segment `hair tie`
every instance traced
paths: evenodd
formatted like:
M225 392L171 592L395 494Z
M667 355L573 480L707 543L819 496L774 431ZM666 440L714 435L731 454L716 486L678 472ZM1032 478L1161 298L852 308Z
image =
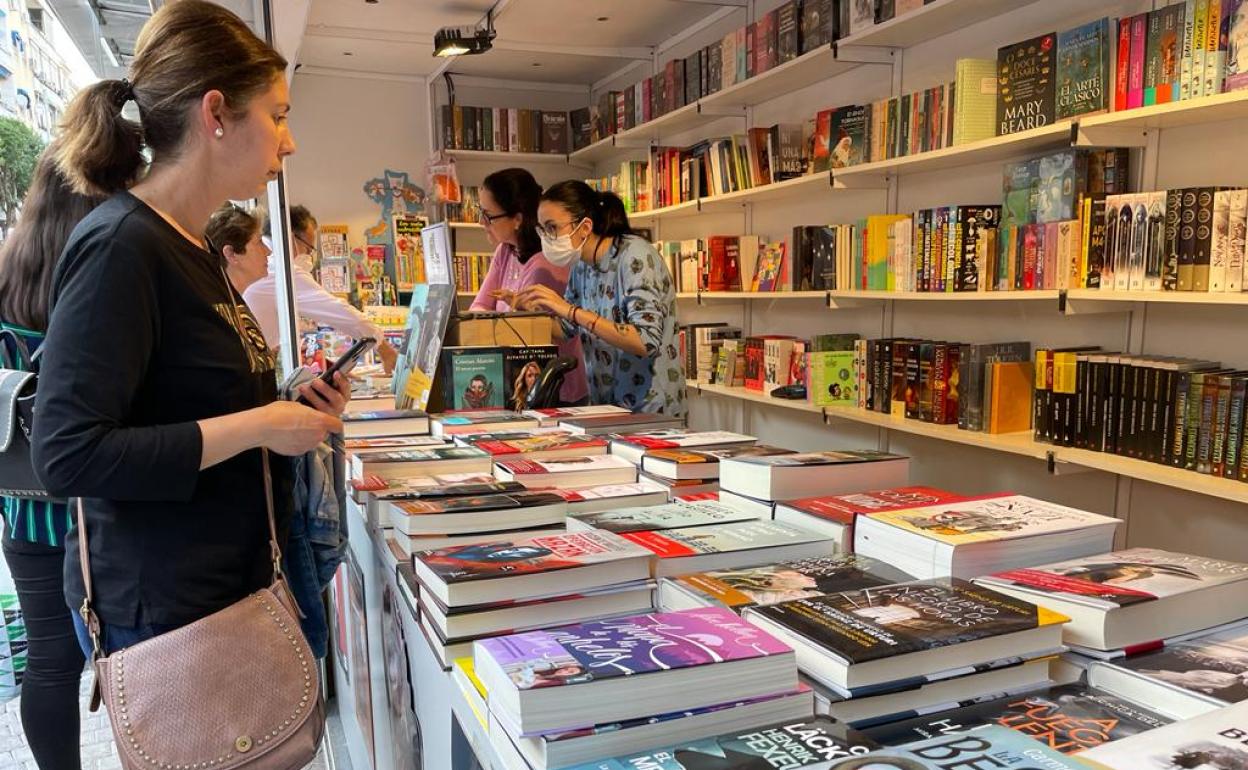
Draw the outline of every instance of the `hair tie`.
M135 99L135 92L133 86L127 78L123 78L119 81L116 93L116 103L119 108L123 107L127 101L131 101Z

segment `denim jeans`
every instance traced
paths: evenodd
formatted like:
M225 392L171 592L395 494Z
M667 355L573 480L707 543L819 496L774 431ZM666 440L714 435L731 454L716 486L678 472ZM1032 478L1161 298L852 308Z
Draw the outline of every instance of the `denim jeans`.
M100 637L102 653L107 656L119 650L179 628L183 624L160 624L143 622L141 615L139 625L131 627L102 623ZM74 628L79 644L88 660L92 657L93 646L85 624L76 610L73 614Z

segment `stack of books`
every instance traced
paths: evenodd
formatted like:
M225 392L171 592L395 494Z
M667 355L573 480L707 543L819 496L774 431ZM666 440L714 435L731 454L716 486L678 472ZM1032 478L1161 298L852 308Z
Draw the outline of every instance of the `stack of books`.
M672 449L652 449L645 452L639 466L641 474L646 478L667 486L675 492L689 494L695 491L703 492L718 491L721 461L732 458L755 457L797 454L791 450L765 445L743 445L722 448Z
M540 460L512 459L500 460L493 465L496 478L505 481L516 481L530 488L551 488L568 489L606 484L630 484L637 481L637 469L630 463L610 454L570 456Z
M757 442L755 437L726 431L694 431L682 429L671 429L613 436L610 441L610 452L627 460L635 465L640 465L642 458L647 451L659 449L689 449L722 448L751 445Z
M671 499L668 490L662 486L644 480L635 483L621 484L608 484L570 489L557 489L551 490L563 497L568 504L568 514L588 514L612 510L618 507L635 508L662 504Z
M569 514L566 525L569 531L604 530L616 533L668 530L744 521L754 518L751 514L712 500L675 500L669 503L644 507L622 508L586 513Z
M490 717L532 767L549 768L600 758L624 750L644 750L675 741L694 741L714 735L752 715L758 725L779 719L799 721L812 714L811 692L799 684L793 650L727 610L708 608L681 612L638 615L481 640L473 645L474 669L487 694ZM573 744L563 746L570 732L577 736Z
M432 497L386 502L385 519L393 530L389 535L408 557L420 551L509 539L518 531L544 530L541 534L556 534L563 530L568 505L560 495L541 491L521 491L479 495ZM525 532L529 536L535 536L538 532Z
M837 495L828 495L787 501L775 504L774 520L799 526L831 537L837 544L839 553L853 551L854 525L857 517L874 513L964 501L966 498L947 491L929 487L914 486Z
M793 526L769 521L750 520L722 524L656 531L625 532L621 536L653 553L652 571L653 577L665 577L709 570L734 568L831 555L834 547L827 538Z
M476 411L460 411L438 415L432 421L430 432L435 436L444 436L451 437L462 434L485 433L505 431L525 430L539 427L539 419L516 412L498 409L488 409Z
M1248 704L1240 703L1199 716L1094 748L1079 756L1090 766L1102 770L1135 770L1148 767L1175 768L1209 768L1217 770L1233 770L1243 766L1248 756L1244 743L1245 737L1244 725L1248 722Z
M559 419L558 426L574 434L599 435L640 433L646 431L666 429L684 429L683 419L660 414L642 413L602 413L598 414L578 415Z
M350 410L343 413L344 434L347 439L413 435L426 435L430 433L431 427L429 416L422 411L417 410L388 408L382 409Z
M802 672L823 690L829 715L854 724L893 720L914 711L1049 683L1051 658L1061 651L1062 626L1068 618L1048 610L953 577L881 586L748 608L742 616L795 648Z
M951 576L968 579L1016 568L1033 566L1059 560L1109 552L1120 520L1020 495L1002 494L980 498L905 510L886 511L857 517L854 552L880 559L920 578Z
M647 610L651 605L652 585L649 580L649 552L609 532L557 533L526 538L521 532L504 541L475 543L417 553L413 557L422 629L444 668L449 669L452 659L469 654L474 639L596 617Z
M723 460L721 471L721 501L754 512L761 518L771 518L775 501L857 492L866 489L878 489L904 486L909 480L909 457L872 450L838 450L830 451L731 458Z
M587 406L548 408L523 411L524 416L538 420L540 427L557 427L560 420L568 418L608 415L622 415L632 413L627 408L612 405L591 405Z
M454 438L456 445L474 447L486 452L494 458L500 460L513 459L519 457L532 460L584 457L607 454L608 443L600 438L573 434L560 428L538 428L527 431L510 431L499 433L461 434Z

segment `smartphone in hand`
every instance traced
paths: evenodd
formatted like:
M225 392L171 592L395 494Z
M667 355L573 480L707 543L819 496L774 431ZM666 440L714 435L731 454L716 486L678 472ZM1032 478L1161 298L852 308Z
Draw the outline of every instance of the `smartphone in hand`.
M323 382L331 387L335 387L334 382L335 373L340 372L345 376L355 367L363 356L377 344L376 338L365 337L357 340L352 347L332 364L327 369L319 378ZM307 401L301 396L297 401L306 405Z

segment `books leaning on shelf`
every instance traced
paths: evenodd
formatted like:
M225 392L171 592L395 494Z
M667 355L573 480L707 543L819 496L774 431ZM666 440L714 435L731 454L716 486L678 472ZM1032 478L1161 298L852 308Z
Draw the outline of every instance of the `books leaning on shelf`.
M656 613L580 624L483 640L474 644L473 657L478 676L489 694L491 711L521 734L567 729L571 726L627 720L652 715L657 703L670 710L692 709L795 690L799 687L793 650L728 611L716 607L673 613Z
M802 672L847 701L846 710L832 713L852 722L871 719L916 708L1047 683L1050 674L1047 659L1061 649L1061 626L1067 618L1043 608L955 578L945 578L867 588L745 609L743 617L795 648ZM919 686L934 686L920 697L912 692ZM900 698L890 697L899 692L908 693ZM915 703L922 696L926 704Z
M1175 719L1186 719L1235 703L1248 700L1248 624L1236 623L1188 638L1167 642L1162 649L1112 660L1094 661L1089 665L1087 675L1090 684L1138 703L1154 704L1155 709Z
M658 605L665 610L675 610L706 606L721 606L739 613L749 607L770 605L790 600L911 581L912 577L878 560L854 554L843 554L838 556L812 558L754 567L717 570L660 579L658 591Z
M887 488L907 484L909 472L909 457L871 450L830 450L826 451L765 456L726 458L721 462L721 485L725 490L758 500L779 500L854 492L866 488Z
M756 441L755 437L726 431L693 431L685 429L671 429L613 436L610 441L610 452L627 460L638 466L644 453L653 449L670 449L719 448L742 445L753 445Z
M753 519L751 515L715 501L676 501L648 507L630 508L618 508L590 513L568 515L567 524L569 531L578 531L598 529L617 533L664 530L728 523Z
M1066 643L1097 651L1124 650L1128 653L1156 645L1169 638L1248 618L1248 565L1159 550L1138 548L1124 551L1108 552L989 575L975 581L995 590L1041 604L1072 618L1065 632Z
M795 525L828 536L836 542L838 552L846 553L853 550L853 534L856 517L891 510L899 510L944 503L961 502L967 498L946 491L929 487L913 486L853 493L842 495L830 495L779 502L774 506L774 520Z
M554 595L559 592L581 592L610 585L649 579L650 552L612 533L595 531L528 538L516 537L509 541L428 551L416 555L412 563L423 594L427 591L446 607L454 607Z
M880 559L920 578L934 578L948 575L968 579L1006 570L1043 564L1060 559L1085 557L1109 551L1120 520L1020 495L1002 494L963 501L858 516L855 528L854 552Z
M552 487L563 489L608 484L629 484L637 481L637 470L632 464L615 456L602 455L553 458L542 460L501 460L495 463L495 475L502 480L519 482L530 488Z
M577 765L567 770L632 770L636 768L661 768L665 770L700 770L705 767L738 768L773 767L789 770L827 770L829 761L840 758L856 758L867 754L876 744L858 732L825 716L741 728L710 738L684 742L652 750L632 751L614 758Z
M700 571L731 568L831 555L833 546L827 539L796 527L768 521L751 520L730 523L661 531L626 532L620 536L646 549L654 555L651 567L654 577L664 577Z

